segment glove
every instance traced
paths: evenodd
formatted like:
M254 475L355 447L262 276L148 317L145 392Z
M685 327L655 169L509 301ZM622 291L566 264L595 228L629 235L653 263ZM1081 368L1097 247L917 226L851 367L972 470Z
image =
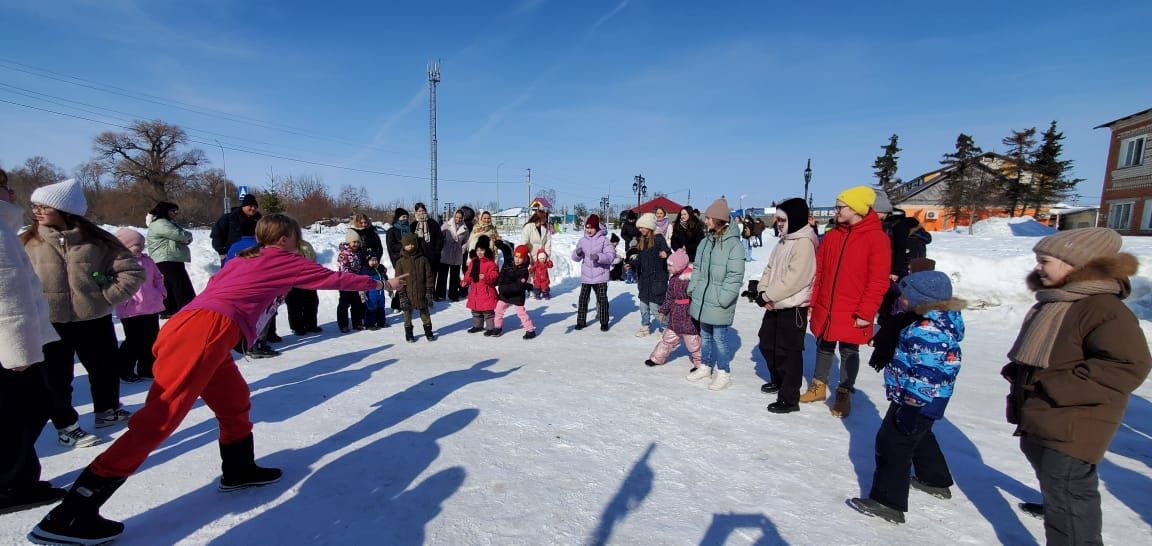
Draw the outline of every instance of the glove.
M94 272L90 275L99 288L105 288L111 284L110 280L104 273L100 272Z
M912 435L917 431L918 425L918 418L920 415L921 408L916 406L906 405L902 405L895 411L895 426L900 432L906 435Z
M598 255L594 254L591 257L591 259L594 264L598 264Z

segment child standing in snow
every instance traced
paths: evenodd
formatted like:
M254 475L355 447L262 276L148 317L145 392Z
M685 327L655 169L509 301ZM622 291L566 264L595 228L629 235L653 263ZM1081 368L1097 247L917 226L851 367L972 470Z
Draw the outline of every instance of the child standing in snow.
M368 290L361 293L362 300L366 307L365 320L365 327L369 330L376 330L387 327L385 295L383 290ZM388 280L387 268L379 263L379 258L370 254L365 272L372 279L383 282Z
M99 544L120 537L125 525L102 518L98 510L168 436L175 431L199 398L204 398L219 423L219 439L223 473L219 489L229 491L276 482L282 477L280 469L259 467L255 462L248 386L230 353L234 346L251 342L292 286L357 291L383 287L366 276L334 272L307 260L296 251L302 232L297 221L283 214L269 214L260 220L255 231L260 246L241 253L210 280L203 292L167 322L154 347L156 376L144 406L133 416L129 428L82 472L64 498L30 533L29 538L42 543ZM403 285L402 278L388 281L393 290Z
M696 371L702 364L701 344L698 325L690 315L690 301L687 291L693 272L687 253L681 248L672 254L667 260L667 270L671 276L667 283L667 290L659 310L662 322L667 321L667 325L660 340L645 363L648 367L665 364L670 354L683 342L689 353L692 364L692 371Z
M482 235L477 239L473 254L466 264L463 285L468 287L467 307L472 311L472 327L466 332L473 333L492 331L495 327L494 322L495 310L497 303L496 285L499 279L499 272L493 259L493 253L490 247L490 240L487 235Z
M116 232L116 236L135 257L145 273L145 282L130 299L115 306L116 314L123 326L125 339L120 345L116 355L119 365L119 378L126 383L135 383L142 378L153 378L152 368L154 361L152 348L159 331L159 314L164 311L164 302L166 291L163 276L154 261L143 252L145 245L145 237L135 229L123 227Z
M548 271L554 265L545 249L541 248L536 253L536 259L532 263L530 267L533 294L536 300L544 299L549 301L550 297L550 279Z
M890 405L876 437L876 468L868 498L850 498L849 505L862 513L896 523L903 523L908 506L908 491L911 486L941 498L950 498L953 481L946 461L932 430L934 423L942 417L953 391L954 384L961 365L960 343L964 336L964 323L960 312L964 305L962 301L953 299L950 278L942 272L926 271L908 275L899 282L901 293L898 305L918 317L901 331L894 356L884 371L886 395Z
M432 303L435 279L432 267L427 258L418 250L419 240L417 234L406 234L401 239L402 251L394 265L397 275L407 277L405 288L397 294L404 319L405 339L409 342L415 342L412 314L414 310L419 311L425 336L428 341L435 340L429 309Z
M532 285L528 283L529 275L529 247L525 245L520 245L514 250L512 263L499 272L498 291L498 300L494 313L494 329L485 333L486 336L499 337L503 332L502 326L504 314L509 307L513 307L526 332L523 339L532 339L536 336L533 324L526 310L525 304L526 296Z
M635 337L646 337L654 330L659 331L661 324L659 309L664 300L668 280L666 260L671 251L663 235L658 231L656 214L644 213L636 222L641 234L636 244L639 251L624 267L629 270L634 271L638 281L638 297L641 314L641 325Z
M601 331L608 331L609 327L607 284L615 252L608 239L606 229L601 226L599 216L591 213L585 223L585 234L578 242L571 256L574 261L581 262L581 290L579 295L575 330L581 330L587 326L588 303L590 292L595 291Z
M340 332L347 333L352 329L359 330L364 330L364 322L365 306L358 292L354 291L341 290L337 310L337 322ZM363 274L364 255L361 249L362 243L360 236L355 230L348 229L345 236L346 242L340 245L337 261L340 273ZM349 311L351 319L349 323Z

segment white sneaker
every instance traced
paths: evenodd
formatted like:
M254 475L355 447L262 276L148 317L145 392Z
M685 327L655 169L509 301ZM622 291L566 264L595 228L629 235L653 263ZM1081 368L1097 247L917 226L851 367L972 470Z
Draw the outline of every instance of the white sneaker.
M718 391L727 388L730 384L730 373L722 370L717 370L713 375L712 380L708 388L713 391Z
M635 337L647 337L650 333L649 329L647 326L643 326L645 327L641 327L635 334Z
M102 428L115 425L122 422L127 422L131 416L130 412L122 408L118 408L113 410L106 410L95 415L94 419L96 428Z
M687 377L687 380L692 381L698 381L702 379L708 378L712 372L712 368L708 366L702 365L690 371Z
M101 439L96 436L81 429L77 423L63 429L58 429L58 441L60 445L68 447L90 447L101 443Z

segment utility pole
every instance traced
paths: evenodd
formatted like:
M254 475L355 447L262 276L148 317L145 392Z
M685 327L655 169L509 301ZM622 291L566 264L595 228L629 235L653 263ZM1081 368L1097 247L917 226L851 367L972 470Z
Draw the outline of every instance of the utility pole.
M437 61L429 64L427 72L430 92L430 143L431 147L430 162L431 206L431 210L438 210L437 171L437 101L436 96L437 86L440 81L440 63Z
M222 159L224 175L223 193L224 195L224 214L228 213L230 210L230 199L229 195L226 163L226 159L223 146L218 139L214 139L220 148Z
M533 196L532 195L532 183L531 168L527 168L527 173L528 200L527 205L530 209Z

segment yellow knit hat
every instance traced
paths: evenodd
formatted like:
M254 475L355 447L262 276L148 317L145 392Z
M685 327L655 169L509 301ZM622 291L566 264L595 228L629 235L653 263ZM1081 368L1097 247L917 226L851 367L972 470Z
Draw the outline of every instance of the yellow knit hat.
M837 199L862 216L867 214L874 204L876 199L876 192L870 187L861 185L850 188L840 193L837 197Z

